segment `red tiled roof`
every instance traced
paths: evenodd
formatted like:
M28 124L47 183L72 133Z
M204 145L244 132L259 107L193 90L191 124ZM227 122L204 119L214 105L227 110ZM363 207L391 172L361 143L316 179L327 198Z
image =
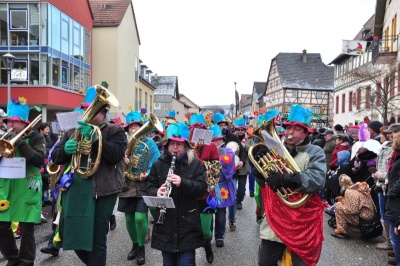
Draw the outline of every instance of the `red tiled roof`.
M93 15L94 19L93 26L119 26L129 6L133 2L130 0L89 0Z

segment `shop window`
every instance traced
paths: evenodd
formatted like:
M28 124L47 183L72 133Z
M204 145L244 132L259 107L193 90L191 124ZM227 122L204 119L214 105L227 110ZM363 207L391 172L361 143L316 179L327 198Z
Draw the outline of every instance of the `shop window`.
M22 85L20 84L26 85L28 82L28 60L26 59L16 59L14 65L13 69L11 71L11 84L16 85Z

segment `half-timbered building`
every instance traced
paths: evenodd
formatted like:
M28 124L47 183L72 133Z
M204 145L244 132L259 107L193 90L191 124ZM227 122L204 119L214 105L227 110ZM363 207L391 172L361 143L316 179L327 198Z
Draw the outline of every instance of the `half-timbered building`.
M302 53L280 53L274 58L271 61L267 82L264 95L260 101L260 111L265 111L269 109L276 109L284 116L288 114L292 105L296 104L300 104L311 108L314 114L312 125L316 127L331 123L332 119L332 102L334 74L334 68L323 64L320 53L308 53L305 49Z

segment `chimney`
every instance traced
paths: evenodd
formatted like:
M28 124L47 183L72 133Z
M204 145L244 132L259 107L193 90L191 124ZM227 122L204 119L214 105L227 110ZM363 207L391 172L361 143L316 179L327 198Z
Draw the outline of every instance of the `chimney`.
M307 62L307 52L304 48L304 51L303 49L302 60L305 65Z

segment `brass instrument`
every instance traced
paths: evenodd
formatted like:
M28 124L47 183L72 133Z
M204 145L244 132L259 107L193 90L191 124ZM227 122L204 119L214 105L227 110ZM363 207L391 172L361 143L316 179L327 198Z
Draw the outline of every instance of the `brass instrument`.
M11 132L11 128L0 140L0 156L8 158L13 158L15 155L15 150L14 146L17 140L21 138L25 133L26 131L30 130L41 120L42 114L39 114L33 121L18 134L12 139L8 141L3 138L10 132Z
M261 140L265 140L260 131L264 130L274 139L280 144L284 154L284 158L280 156L275 148L267 147L269 141L256 143L249 148L248 155L255 168L267 179L271 170L285 174L289 174L301 171L290 154L280 141L280 139L275 130L274 119L271 119L267 121L254 132L253 135ZM289 188L282 188L276 191L278 196L286 206L293 208L298 208L306 204L312 194L305 194L297 201L289 201L290 197L298 193ZM261 156L253 153L254 150L255 152L261 148L267 150L266 154Z
M163 225L164 217L166 213L166 207L163 205L161 205L157 207L160 208L160 214L158 218L158 220L156 224ZM170 169L169 167L168 175L173 174L175 169L175 163L177 155L175 152L172 157L171 164ZM170 197L171 192L172 190L172 186L171 182L167 179L165 183L166 184L165 197Z
M58 136L58 140L56 142L50 150L48 157L49 158L48 163L46 167L46 169L49 174L50 175L54 175L58 173L60 169L60 165L58 165L51 161L51 153L54 148L59 142L63 136L65 131L59 130Z
M97 170L100 164L102 149L102 138L101 131L99 127L95 125L91 125L93 128L91 138L88 139L82 136L79 130L75 130L74 138L78 142L78 146L76 154L73 154L71 163L72 168L78 172L82 178L86 178L93 175ZM82 115L82 121L90 124L91 121L94 117L108 106L114 106L114 107L119 105L117 98L107 89L99 85L96 85L96 90L97 94L94 100ZM97 135L99 145L96 158L93 163L91 158L92 152L92 143L95 139ZM87 161L86 166L81 166L82 155L87 155Z
M124 171L124 175L129 179L133 181L138 181L139 179L140 173L144 172L147 170L150 159L150 151L148 147L144 142L139 139L144 136L154 129L161 131L163 130L162 124L157 118L156 116L151 113L150 118L144 125L134 132L127 146L126 154L129 160L129 164L125 164ZM141 167L142 157L146 152L146 161L145 165ZM141 149L139 149L139 144L145 146Z

